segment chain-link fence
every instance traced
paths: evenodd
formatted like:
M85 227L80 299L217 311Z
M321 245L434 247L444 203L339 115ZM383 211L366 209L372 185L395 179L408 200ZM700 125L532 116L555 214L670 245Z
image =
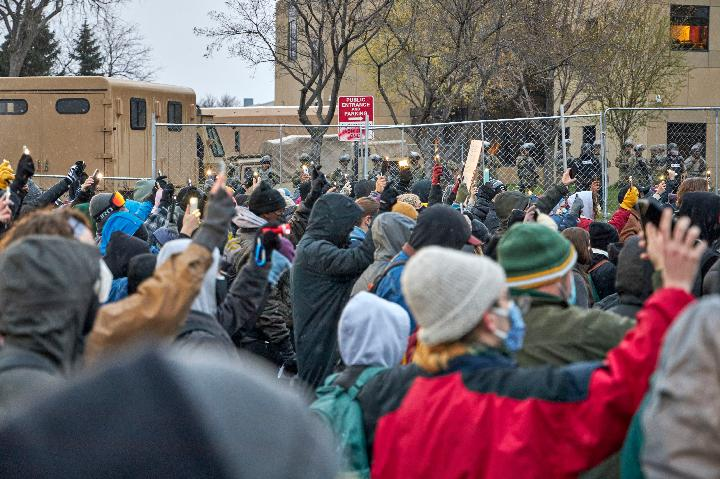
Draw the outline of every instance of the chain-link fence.
M561 117L477 121L441 124L374 126L370 141L342 142L338 140L336 126L308 128L296 125L197 124L192 125L156 124L155 170L167 175L175 182L202 181L217 170L221 160L225 162L229 176L244 179L257 175L265 177L273 173L277 183L289 186L298 183L304 168L311 162L322 165L324 172L338 182L346 178L373 178L380 174L396 177L401 167L410 167L414 179L429 178L433 164L438 161L444 165L448 179L461 171L473 148L473 142L480 142L484 147L478 163L478 175L485 174L523 190L541 191L558 180L563 166L562 146L564 139L568 140L566 159L568 163L580 156L581 144L591 145L600 139L600 115L565 116L565 133L561 131ZM270 171L261 168L261 159L267 155L271 158ZM341 162L341 157L349 158L348 162Z
M95 191L102 192L109 192L118 191L126 195L132 192L135 188L136 182L147 178L124 177L103 177L97 186ZM42 190L46 190L57 184L60 180L64 181L65 175L35 174L32 179L34 183Z

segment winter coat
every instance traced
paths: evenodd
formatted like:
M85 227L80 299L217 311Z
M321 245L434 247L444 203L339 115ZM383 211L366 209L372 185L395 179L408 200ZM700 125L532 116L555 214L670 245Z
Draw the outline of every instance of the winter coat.
M190 307L201 288L203 278L212 263L212 254L204 247L197 244L190 244L185 251L172 257L156 270L153 276L142 283L136 293L119 302L106 305L100 308L86 343L85 358L87 362L97 361L99 357L139 339L151 337L167 338L176 336L179 327L188 315Z
M34 210L44 208L55 203L60 197L68 191L69 187L68 180L64 178L44 192L40 192L39 196L33 195L29 195L24 199L20 211L20 215L26 214Z
M367 233L358 226L355 226L349 236L350 246L352 248L360 246L364 240Z
M571 478L592 467L620 448L632 416L647 390L648 380L654 369L664 333L682 309L694 299L681 290L669 289L655 293L639 316L637 327L608 356L606 361L574 364L564 367L516 368L511 359L489 349L477 356L462 356L451 360L447 370L433 376L416 366L398 367L380 373L365 385L358 395L372 458L372 477L377 479L407 477L480 477L489 478L532 477Z
M653 274L654 270L650 262L640 257L644 250L639 246L639 238L635 237L628 240L618 257L617 276L615 285L618 296L618 302L607 310L609 312L630 318L634 318L636 313L641 309L643 303L653 293Z
M608 222L612 226L617 230L618 234L621 234L631 215L630 211L623 208L618 208Z
M631 214L629 214L626 222L619 234L620 242L624 242L632 236L638 235L642 230L640 215L638 211L634 208L628 212Z
M122 211L113 214L105 223L101 237L99 247L101 254L105 255L107 248L112 236L117 232L121 232L131 237L137 232L139 228L143 227L143 222L138 218L129 212L123 212Z
M716 374L720 350L717 333L720 318L717 314L720 302L717 296L702 300L686 310L670 329L666 336L655 373L641 411L637 413L623 451L623 477L665 478L670 477L698 478L716 477L720 462L717 452L719 415L716 405L716 399L720 393L720 383Z
M25 403L51 391L70 373L83 354L83 339L99 305L93 288L100 273L100 256L96 248L76 241L54 236L30 236L13 244L0 255L0 333L5 339L0 351L0 421Z
M300 378L315 388L332 372L339 359L337 348L337 326L340 315L348 299L353 286L360 275L372 262L374 251L372 233L368 234L362 246L350 249L346 248L349 233L360 217L362 210L349 198L332 192L321 197L314 206L306 232L299 244L292 272L292 289L295 344Z
M416 325L414 318L409 308L406 303L402 290L400 281L406 263L410 257L405 251L401 251L388 265L385 270L385 275L375 286L375 294L382 298L399 305L405 309L410 314L412 329L414 332Z
M257 370L263 367L249 358L233 361L205 352L193 355L154 350L124 359L75 383L40 405L2 425L0 432L0 449L7 460L0 461L0 477L7 479L31 478L38 479L61 478L130 477L187 479L194 478L234 478L293 479L338 477L337 457L328 432L317 423L299 397ZM299 453L304 447L313 454Z
M591 307L593 303L593 300L589 285L584 274L580 271L577 264L573 270L573 276L576 292L576 299L575 306L582 309L587 309Z
M615 292L616 268L610 261L606 252L599 250L593 250L592 261L589 270L589 274L596 292L600 300L614 293Z
M125 233L121 231L116 231L112 234L107 246L104 261L112 273L115 279L123 278L127 277L130 260L136 256L150 252L150 248L148 243Z
M372 235L375 246L374 259L373 263L365 270L355 284L352 291L353 296L362 291L367 291L369 286L383 271L392 259L398 253L409 238L415 225L415 221L401 214L389 212L381 214L373 221L372 228Z
M493 202L481 196L478 196L474 205L471 209L470 212L478 218L487 228L491 234L494 234L500 226L500 221L495 210L495 206Z
M557 297L531 290L514 290L510 291L515 300L522 301L526 298L531 300L530 309L524 316L526 327L523 348L518 352L516 359L519 365L524 367L546 365L562 365L582 361L600 360L621 341L626 332L634 326L635 321L598 310L585 310L570 306L563 300Z

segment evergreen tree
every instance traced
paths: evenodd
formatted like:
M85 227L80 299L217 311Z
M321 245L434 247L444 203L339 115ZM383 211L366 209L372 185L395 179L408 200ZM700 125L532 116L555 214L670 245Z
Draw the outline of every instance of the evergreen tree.
M77 62L78 66L76 74L79 76L85 76L102 75L102 68L104 60L100 47L87 21L85 21L81 28L79 36L75 43L73 51L70 56L73 61Z
M26 58L20 73L21 76L48 76L52 74L52 69L56 63L60 52L59 43L55 38L54 33L46 26L42 26ZM0 47L0 76L8 76L9 72L9 53L7 52L8 36Z

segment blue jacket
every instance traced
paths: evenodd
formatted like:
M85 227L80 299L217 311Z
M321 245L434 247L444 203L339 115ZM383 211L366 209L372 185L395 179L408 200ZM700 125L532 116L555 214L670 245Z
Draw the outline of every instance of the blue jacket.
M350 248L354 248L360 246L363 242L366 236L366 232L358 226L355 226L349 236Z
M415 332L416 326L414 318L406 303L402 293L400 279L405 267L404 264L394 267L391 266L398 263L404 263L409 260L409 256L404 251L400 251L393 259L388 266L387 273L380 281L377 285L375 291L376 295L384 299L397 304L404 308L410 316L411 322L411 331Z
M99 247L100 251L103 256L106 254L106 249L112 235L116 231L121 231L129 236L133 236L139 228L143 225L143 221L138 218L130 212L117 212L110 217L104 226Z

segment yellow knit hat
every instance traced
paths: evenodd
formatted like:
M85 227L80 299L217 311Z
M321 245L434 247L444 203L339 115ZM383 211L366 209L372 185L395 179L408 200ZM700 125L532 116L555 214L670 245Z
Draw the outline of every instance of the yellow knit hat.
M15 175L13 170L10 164L7 160L3 160L0 164L0 189L6 189L11 182L15 179Z
M620 207L626 210L630 210L634 207L637 202L639 198L639 191L637 187L633 186L627 190L627 192L624 197Z
M413 220L417 220L418 216L418 212L414 207L407 203L398 201L392 208L392 212L395 212L406 216Z

